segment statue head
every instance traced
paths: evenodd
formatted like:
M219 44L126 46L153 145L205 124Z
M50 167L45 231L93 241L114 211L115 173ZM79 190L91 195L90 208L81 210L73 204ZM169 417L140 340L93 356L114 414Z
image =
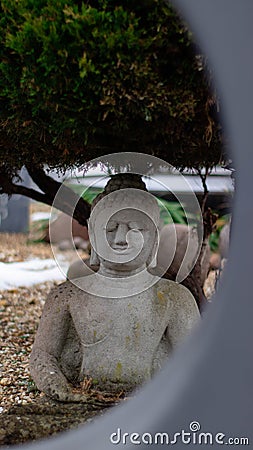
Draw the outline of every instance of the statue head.
M99 199L93 207L89 221L89 234L92 248L91 261L91 265L98 264L103 268L112 271L123 274L141 269L148 266L153 268L156 264L156 257L159 239L158 231L160 223L160 210L156 200L152 195L142 189L128 188L115 190Z

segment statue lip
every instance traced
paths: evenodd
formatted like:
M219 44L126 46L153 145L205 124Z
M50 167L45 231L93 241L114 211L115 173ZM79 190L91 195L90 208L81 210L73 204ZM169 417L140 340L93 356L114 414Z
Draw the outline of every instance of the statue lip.
M119 251L117 252L122 252L126 253L128 249L130 252L131 250L131 249L127 244L125 245L113 245L110 247L114 250Z

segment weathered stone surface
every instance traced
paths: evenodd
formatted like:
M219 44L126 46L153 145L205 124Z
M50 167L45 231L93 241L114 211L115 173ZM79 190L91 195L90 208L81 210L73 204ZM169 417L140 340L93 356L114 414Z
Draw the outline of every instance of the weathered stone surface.
M210 270L218 270L220 268L221 264L221 258L219 253L212 253L210 257Z
M86 402L87 398L84 394L73 391L73 386L82 381L84 377L90 376L100 389L129 391L149 380L156 371L160 368L171 353L186 336L199 319L199 312L193 296L186 288L172 281L162 279L150 273L149 269L156 266L156 260L158 244L157 231L160 221L160 212L156 200L149 194L138 189L121 189L101 198L92 211L89 223L89 231L92 248L91 264L100 263L98 272L75 280L74 284L69 281L61 285L50 293L46 302L33 348L30 363L31 373L39 389L59 401Z
M50 223L50 234L49 231L49 227L46 231L45 237L44 239L48 242L54 243L56 244L66 240L72 242L72 238L79 237L87 241L88 239L88 232L86 227L82 226L74 219L66 214L61 213L54 221Z
M194 299L186 288L169 280L161 280L149 289L142 293L128 298L105 298L84 294L85 281L90 283L89 276L80 282L81 289L69 282L65 283L51 293L46 303L31 357L31 373L38 387L47 394L65 401L71 400L82 401L81 397L73 397L69 382L74 384L80 382L87 374L97 381L99 388L112 390L121 388L128 391L151 378L155 371L161 367L169 355L189 332L199 318L198 310ZM94 283L98 283L99 279L94 276Z
M181 224L168 224L163 227L161 231L158 253L157 258L157 263L160 268L165 271L169 270L169 274L176 276L179 274L181 279L184 279L191 271L195 264L198 255L199 241L196 228ZM201 264L201 287L203 285L208 273L209 267L210 253L211 255L209 244L205 248L205 252Z
M94 272L97 272L99 268L99 265L95 266L93 265L91 268L90 262L90 258L85 259L83 260L79 258L79 259L73 262L70 266L67 273L67 278L70 280L77 278L79 278L85 276L90 275Z
M223 226L223 227L220 233L219 240L219 249L221 257L221 259L227 258L228 256L229 247L230 237L230 222Z

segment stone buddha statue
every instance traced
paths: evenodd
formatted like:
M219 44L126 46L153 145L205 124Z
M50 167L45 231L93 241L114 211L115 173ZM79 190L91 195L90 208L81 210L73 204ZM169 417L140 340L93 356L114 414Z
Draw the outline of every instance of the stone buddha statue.
M98 271L77 279L65 282L50 292L46 301L30 359L30 370L37 387L51 397L61 401L85 401L84 395L73 392L73 388L87 376L92 378L98 388L112 391L123 390L130 391L148 381L159 370L175 348L187 335L199 318L199 313L194 297L185 287L172 281L160 278L152 274L152 267L156 267L156 257L159 240L160 211L156 200L142 185L135 187L128 187L124 183L119 186L114 180L113 188L108 189L94 201L89 222L89 234L92 248L91 264L99 265Z

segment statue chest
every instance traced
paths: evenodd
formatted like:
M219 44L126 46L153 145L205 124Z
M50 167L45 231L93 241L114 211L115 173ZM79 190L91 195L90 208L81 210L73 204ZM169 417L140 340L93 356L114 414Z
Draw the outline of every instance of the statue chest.
M152 335L155 343L160 340L166 328L167 305L166 301L161 302L161 299L155 297L149 292L145 292L140 295L133 296L128 298L114 299L97 297L93 297L73 301L70 306L70 312L75 329L84 348L89 348L90 345L103 345L105 349L106 343L112 345L127 349L132 344L143 346L148 338Z
M117 386L121 383L131 385L140 384L145 380L149 379L154 370L160 367L170 350L169 342L165 341L165 333L168 323L168 303L165 297L154 288L138 295L126 298L116 298L87 297L79 301L73 301L69 307L73 323L80 342L82 363L80 369L80 380L84 376L92 376L93 379L98 380L101 385L111 383L110 387Z

